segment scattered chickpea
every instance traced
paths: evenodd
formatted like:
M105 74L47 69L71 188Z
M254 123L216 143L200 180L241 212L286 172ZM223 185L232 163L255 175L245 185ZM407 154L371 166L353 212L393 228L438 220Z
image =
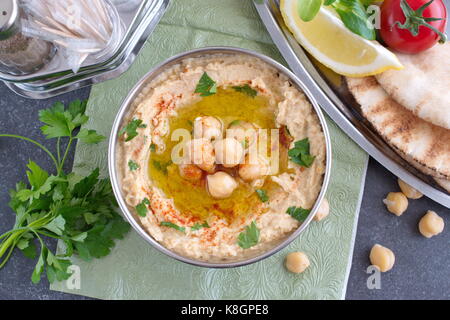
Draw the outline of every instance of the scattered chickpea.
M381 272L386 272L392 269L394 265L395 261L395 256L391 249L385 247L378 244L375 244L372 248L370 254L370 258L371 264L376 266L377 267L378 267Z
M401 190L406 197L410 199L418 199L422 197L424 195L400 179L398 179L398 184Z
M389 211L397 216L401 216L406 210L408 206L408 202L407 198L403 193L399 192L390 192L387 196L383 201Z
M186 153L185 157L188 164L194 164L203 170L209 173L213 173L216 167L214 149L213 145L210 141L205 138L200 138L191 140L187 143L185 149Z
M186 180L194 182L199 181L202 177L202 170L195 165L191 164L180 164L179 166L179 170L180 176L184 178Z
M238 187L238 184L234 178L228 174L220 171L212 175L207 175L207 187L209 192L212 197L218 199L222 199L230 197L235 189Z
M285 263L286 268L291 272L296 273L301 273L305 271L310 265L310 262L306 254L302 252L292 252L286 256Z
M204 138L208 140L213 140L222 138L223 134L223 125L221 121L217 118L210 116L204 116L195 119L194 124L194 138L197 139Z
M236 139L230 138L225 138L227 139L219 140L215 141L214 146L216 161L216 163L221 164L225 167L229 168L234 167L240 164L244 155L244 149L240 143Z
M443 231L444 227L444 220L438 215L433 211L429 210L421 219L419 223L419 230L422 235L427 238L430 238L439 234Z
M248 154L245 159L244 163L240 164L238 172L241 178L246 181L250 181L260 179L269 174L270 168L268 162L262 157L258 155L257 163L251 163L251 158Z
M330 209L328 200L325 198L323 198L323 199L315 216L314 215L314 220L316 221L320 221L328 216L329 214Z

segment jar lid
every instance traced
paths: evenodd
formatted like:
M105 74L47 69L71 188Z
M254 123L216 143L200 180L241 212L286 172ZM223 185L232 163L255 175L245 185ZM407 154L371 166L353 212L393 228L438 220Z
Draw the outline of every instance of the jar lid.
M2 0L0 3L0 41L10 37L15 31L19 18L19 9L18 5L17 0Z

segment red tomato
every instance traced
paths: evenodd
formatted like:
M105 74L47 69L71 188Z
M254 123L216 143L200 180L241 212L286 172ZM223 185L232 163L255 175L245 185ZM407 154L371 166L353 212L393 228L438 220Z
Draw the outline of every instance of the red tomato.
M407 21L405 13L401 7L401 2L406 1L410 8L415 11L413 14L419 17L428 18L439 18L444 20L432 21L421 21L428 23L441 33L445 33L447 21L447 13L446 8L442 0L434 0L428 7L424 9L421 15L416 11L430 0L384 0L381 9L381 24L380 35L384 42L391 48L400 52L412 54L420 52L429 49L442 39L442 34L436 32L424 25L415 25L419 32L415 35L408 29L401 29L397 23L403 24ZM420 19L409 19L412 24Z

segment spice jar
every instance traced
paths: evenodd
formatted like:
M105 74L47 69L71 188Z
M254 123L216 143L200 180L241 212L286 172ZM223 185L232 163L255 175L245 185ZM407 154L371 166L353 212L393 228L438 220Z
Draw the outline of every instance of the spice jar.
M24 36L21 31L20 21L21 11L19 6L17 0L2 0L0 3L0 72L19 76L33 73L41 69L44 65L48 63L55 53L55 49L52 43L39 39Z

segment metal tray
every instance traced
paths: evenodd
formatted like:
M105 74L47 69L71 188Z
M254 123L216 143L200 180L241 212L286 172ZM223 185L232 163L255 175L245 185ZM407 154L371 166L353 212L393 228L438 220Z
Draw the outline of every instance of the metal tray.
M344 132L348 135L362 148L376 160L394 174L430 198L450 209L450 196L437 185L431 177L423 174L413 167L403 159L381 138L359 112L359 107L350 98L348 93L332 85L331 83L309 56L304 51L287 28L280 13L278 0L262 0L254 2L255 7L274 42L293 72L298 76L309 89L313 96L319 104Z
M131 11L118 11L126 26L127 30L124 37L115 53L110 58L105 61L92 65L83 66L77 74L66 68L62 67L58 69L51 65L33 76L23 77L6 76L0 73L0 77L11 90L24 97L35 99L41 99L54 96L86 86L105 81L118 76L124 72L129 68L147 39L160 20L170 3L170 0L143 0L139 7L135 10Z

